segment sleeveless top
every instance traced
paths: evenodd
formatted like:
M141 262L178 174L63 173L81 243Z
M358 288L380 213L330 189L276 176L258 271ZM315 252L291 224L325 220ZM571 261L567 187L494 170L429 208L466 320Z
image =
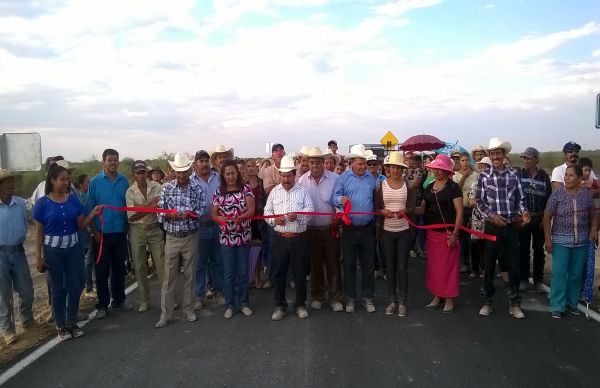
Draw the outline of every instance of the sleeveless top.
M392 212L403 211L406 209L406 205L408 194L406 181L401 189L392 189L388 184L387 179L381 183L382 187L382 192L385 209L391 210ZM406 230L410 227L405 218L400 219L396 218L384 218L384 231L397 232Z

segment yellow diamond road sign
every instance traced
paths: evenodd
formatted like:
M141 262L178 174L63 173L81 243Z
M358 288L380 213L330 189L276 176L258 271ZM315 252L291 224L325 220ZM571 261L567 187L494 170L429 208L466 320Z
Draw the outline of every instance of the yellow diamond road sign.
M389 131L381 138L380 143L383 145L387 147L391 147L396 145L398 144L398 140L391 131Z

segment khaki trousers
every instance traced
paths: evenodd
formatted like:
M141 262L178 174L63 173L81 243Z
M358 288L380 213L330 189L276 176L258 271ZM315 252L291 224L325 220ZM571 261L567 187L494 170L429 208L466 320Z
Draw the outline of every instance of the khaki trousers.
M146 246L150 250L157 272L159 284L163 284L165 269L164 235L158 224L149 225L147 224L131 224L130 233L130 243L136 278L138 285L138 303L150 303L150 295L149 284L147 276L147 267Z
M175 290L177 278L179 271L179 259L181 254L184 281L183 288L183 300L182 311L184 315L193 312L193 303L195 299L195 292L196 274L198 254L198 233L196 232L188 236L182 238L174 237L168 234L166 235L165 254L165 278L162 284L161 293L161 319L168 320L173 319L175 303Z
M342 297L340 254L339 240L334 237L330 228L324 230L308 229L308 243L310 266L310 271L311 299L324 302L326 298L326 287L324 269L326 271L327 285L327 296L330 302L336 302L341 301Z

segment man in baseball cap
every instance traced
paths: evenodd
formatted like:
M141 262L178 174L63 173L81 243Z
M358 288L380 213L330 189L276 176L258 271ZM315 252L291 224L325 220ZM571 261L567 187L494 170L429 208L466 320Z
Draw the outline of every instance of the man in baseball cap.
M580 145L573 141L569 141L563 146L563 150L565 163L553 169L551 178L552 186L553 190L554 190L564 185L564 177L567 166L572 166L577 164L579 160L579 152L581 149ZM590 178L597 179L593 171Z

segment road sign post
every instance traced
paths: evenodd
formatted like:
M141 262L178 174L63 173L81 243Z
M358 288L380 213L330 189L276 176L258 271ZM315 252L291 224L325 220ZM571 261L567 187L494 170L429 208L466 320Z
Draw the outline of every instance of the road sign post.
M596 98L596 115L595 126L596 128L600 128L600 94L598 94Z

